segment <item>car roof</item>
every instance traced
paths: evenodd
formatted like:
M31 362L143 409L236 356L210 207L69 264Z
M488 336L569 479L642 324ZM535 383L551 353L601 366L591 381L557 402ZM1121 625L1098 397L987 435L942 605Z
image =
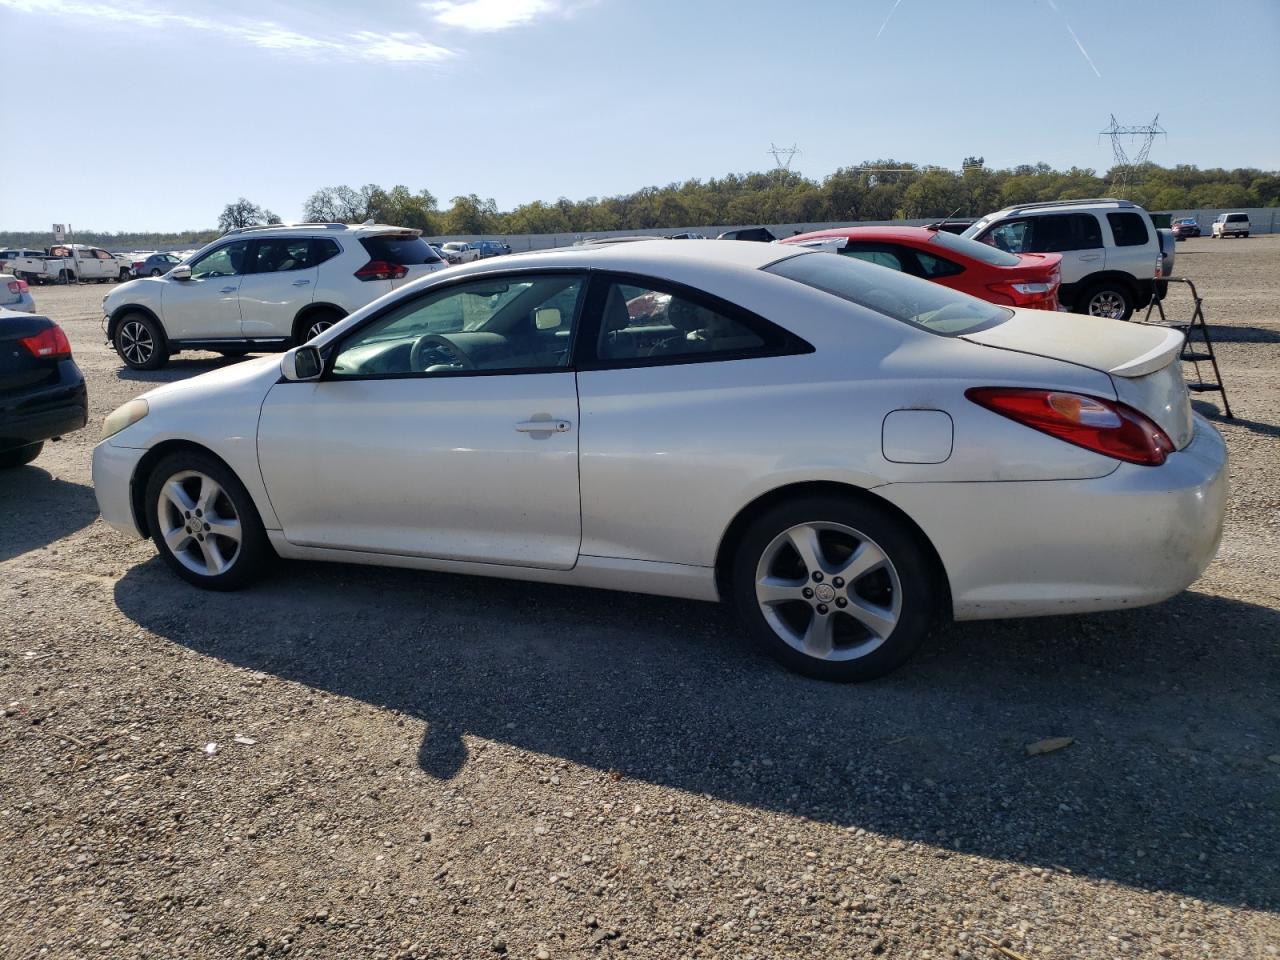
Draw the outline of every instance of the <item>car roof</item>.
M305 236L352 234L356 235L385 234L391 233L421 235L421 231L412 228L376 223L351 224L332 222L311 222L307 223L260 225L237 228L227 231L220 238L243 235L258 236L292 235Z
M791 244L813 239L845 237L851 239L874 239L928 242L936 235L936 231L921 227L895 225L891 226L879 226L873 225L835 228L807 233L785 238L780 243Z

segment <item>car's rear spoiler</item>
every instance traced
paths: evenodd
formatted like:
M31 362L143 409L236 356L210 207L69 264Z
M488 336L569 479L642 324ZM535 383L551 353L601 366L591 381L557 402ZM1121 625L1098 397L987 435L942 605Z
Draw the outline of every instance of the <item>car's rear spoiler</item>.
M1108 371L1111 375L1129 378L1138 378L1159 371L1172 362L1181 354L1185 339L1183 332L1173 329L1167 329L1162 342L1146 352L1122 364L1112 368Z

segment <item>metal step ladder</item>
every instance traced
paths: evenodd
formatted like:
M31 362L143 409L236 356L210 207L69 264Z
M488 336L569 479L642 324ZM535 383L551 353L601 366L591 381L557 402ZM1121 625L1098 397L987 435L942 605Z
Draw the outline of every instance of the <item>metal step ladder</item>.
M1203 313L1203 300L1198 294L1193 280L1183 277L1168 277L1167 283L1185 283L1190 289L1194 304L1194 309L1191 319L1185 324L1170 322L1166 317L1162 300L1153 298L1142 321L1179 329L1186 339L1179 360L1193 364L1195 377L1186 384L1191 393L1206 393L1215 392L1221 394L1224 417L1234 419L1219 369L1214 349ZM1201 373L1200 363L1207 363L1211 365L1213 380L1206 380ZM1192 338L1198 332L1202 343L1196 343ZM1158 313L1158 320L1151 320L1153 310Z

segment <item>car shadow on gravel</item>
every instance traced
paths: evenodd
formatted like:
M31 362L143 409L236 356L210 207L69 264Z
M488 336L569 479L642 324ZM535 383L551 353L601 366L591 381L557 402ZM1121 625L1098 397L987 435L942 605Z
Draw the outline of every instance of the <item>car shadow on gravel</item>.
M0 562L48 545L91 524L98 514L97 504L91 487L58 479L41 467L38 458L33 464L17 468L0 470Z
M118 379L159 384L182 380L243 361L250 357L223 357L214 355L190 357L180 355L173 358L161 369L152 371L136 370L123 366L115 371Z
M469 761L463 735L486 738L634 779L756 808L930 844L943 856L973 854L1238 905L1280 906L1280 876L1272 866L1280 841L1280 766L1273 762L1280 725L1280 614L1265 607L1192 591L1150 609L1100 615L956 625L942 632L905 668L878 683L841 687L793 676L746 647L726 610L716 605L488 579L338 565L285 564L262 586L235 595L200 593L176 580L155 560L132 569L115 587L117 607L140 626L210 657L408 715L426 723L418 759L426 776L450 779ZM1050 736L1073 737L1072 745L1047 755L1027 756L1025 745Z

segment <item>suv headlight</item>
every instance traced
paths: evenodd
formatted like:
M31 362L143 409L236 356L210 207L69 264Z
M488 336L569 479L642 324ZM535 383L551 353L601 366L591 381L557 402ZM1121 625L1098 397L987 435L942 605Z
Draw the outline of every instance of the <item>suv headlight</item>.
M134 399L119 407L104 419L102 439L107 439L144 418L150 412L147 402L142 399Z

